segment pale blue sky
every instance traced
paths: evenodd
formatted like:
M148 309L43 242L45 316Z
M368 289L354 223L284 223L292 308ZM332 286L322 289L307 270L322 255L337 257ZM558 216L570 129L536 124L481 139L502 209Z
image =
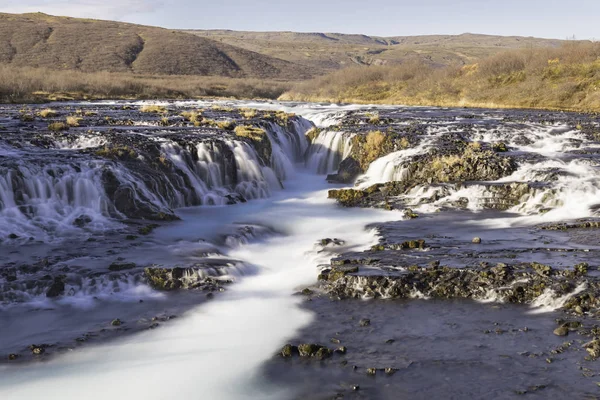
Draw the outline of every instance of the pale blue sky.
M312 32L327 32L360 33L385 36L428 34L457 34L465 32L510 35L536 36L563 39L575 35L577 39L600 39L600 0L412 0L300 0L296 1L246 0L170 0L0 0L0 11L13 13L42 11L50 14L116 20L174 28L254 30L266 31L281 30Z

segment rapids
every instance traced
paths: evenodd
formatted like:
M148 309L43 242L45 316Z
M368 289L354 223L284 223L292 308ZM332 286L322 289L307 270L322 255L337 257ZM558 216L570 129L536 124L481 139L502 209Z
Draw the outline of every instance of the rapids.
M269 150L227 132L177 125L164 127L131 111L146 102L53 103L52 108L89 108L116 121L132 120L130 125L115 123L114 133L99 125L66 134L38 134L34 125L22 130L37 135L25 141L15 130L17 108L0 108L0 121L10 130L0 144L0 266L0 352L16 353L33 343L48 343L56 354L43 362L0 363L0 397L8 399L202 398L219 399L286 399L302 392L270 384L262 370L281 346L315 322L314 310L306 310L300 291L315 284L317 273L337 255L366 250L379 243L388 227L392 235L439 239L440 245L414 257L419 262L439 253L452 265L465 261L457 246L478 234L488 239L491 253L528 252L527 244L544 241L570 251L561 259L549 251L540 256L562 264L582 258L592 262L600 246L565 242L563 238L531 231L536 224L594 216L600 197L600 173L594 153L600 146L591 138L565 122L511 121L509 117L528 117L519 111L474 111L476 126L467 134L472 142L504 142L519 161L515 172L498 180L466 186L447 184L416 187L401 200L421 214L420 220L403 221L403 212L371 208L342 208L326 197L328 189L344 187L325 183L325 175L336 172L341 162L352 154L352 138L361 132L343 129L346 116L378 110L402 116L405 127L417 122L426 125L417 145L379 157L357 181L356 188L409 178L409 167L413 159L441 146L446 137L464 133L464 111L451 109L213 101L157 102L173 111L203 107L205 115L220 122L231 117L216 108L243 107L294 113L288 125L266 120L255 121L265 132ZM184 268L184 281L210 280L210 296L200 289L168 292L154 290L142 271L147 267ZM545 182L529 191L505 211L483 211L482 200L491 196L489 184ZM570 298L546 291L530 306L535 313L552 313ZM65 295L50 298L47 294L60 273ZM311 144L304 135L315 126L320 130ZM344 243L338 247L320 241L326 238L340 238ZM142 233L147 219L158 222L149 232ZM120 154L103 157L114 142ZM495 292L479 301L499 302ZM438 210L461 209L442 216ZM523 308L514 313L523 321ZM118 318L123 325L110 324Z

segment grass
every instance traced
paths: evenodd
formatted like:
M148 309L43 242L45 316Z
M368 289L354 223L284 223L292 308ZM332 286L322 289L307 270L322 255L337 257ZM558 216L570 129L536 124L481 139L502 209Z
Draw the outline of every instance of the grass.
M140 112L147 113L153 113L162 114L167 112L167 108L163 106L155 105L145 105L141 107L140 108Z
M53 122L48 125L48 129L51 131L55 131L55 132L67 130L69 129L69 125L67 123L63 122Z
M80 125L80 121L83 119L75 116L68 116L66 119L66 124L71 127L77 127Z
M275 99L291 88L293 84L287 81L268 79L234 78L197 76L163 75L148 75L125 73L112 73L106 72L86 73L78 71L53 71L46 69L13 66L0 63L0 103L39 103L53 101L118 99L138 100L169 99L229 98L242 99Z
M245 137L257 141L262 141L266 134L265 130L261 128L245 125L241 125L234 128L235 135L239 137Z
M236 127L235 121L220 121L216 123L218 128L225 130L234 130Z
M246 119L250 119L254 118L258 115L258 111L255 109L245 108L241 108L240 111L240 115L241 115Z
M57 116L57 112L55 110L47 108L48 109L44 109L39 112L38 115L43 118L52 118Z
M298 84L292 90L281 96L281 100L351 102L362 103L486 107L542 108L584 111L600 111L600 43L583 42L565 43L557 48L533 48L509 51L497 54L470 65L453 65L445 67L435 67L416 61L393 66L354 67L339 71L314 80Z
M186 120L192 123L194 123L199 120L197 119L203 115L199 112L195 111L183 111L180 115Z

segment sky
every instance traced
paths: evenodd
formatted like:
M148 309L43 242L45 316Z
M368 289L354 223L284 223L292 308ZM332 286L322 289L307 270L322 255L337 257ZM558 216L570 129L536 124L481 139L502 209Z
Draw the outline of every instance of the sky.
M116 20L176 29L222 29L264 31L280 31L358 33L381 36L398 36L428 34L444 34L477 33L544 37L553 38L600 39L600 0L410 0L268 0L78 0L0 0L0 11L9 13L40 12L56 15Z

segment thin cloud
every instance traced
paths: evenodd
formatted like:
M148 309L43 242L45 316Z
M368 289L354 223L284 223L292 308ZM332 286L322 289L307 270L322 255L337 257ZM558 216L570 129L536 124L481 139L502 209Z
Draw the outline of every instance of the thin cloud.
M41 12L54 15L102 19L121 20L128 16L135 14L139 14L152 13L164 6L164 2L160 0L80 0L76 1L64 0L55 1L39 0L26 0L20 1L18 5L12 0L0 0L0 12L15 13L26 13Z

